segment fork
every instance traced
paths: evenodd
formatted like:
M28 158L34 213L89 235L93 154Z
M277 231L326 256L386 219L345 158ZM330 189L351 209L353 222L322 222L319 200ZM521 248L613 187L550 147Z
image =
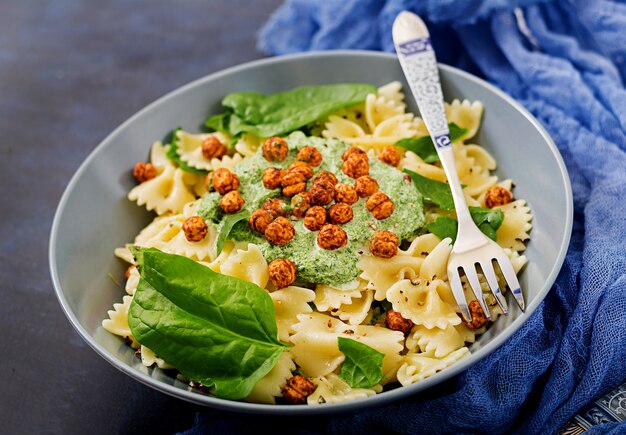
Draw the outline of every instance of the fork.
M476 267L480 266L482 273L504 314L508 314L508 308L497 279L493 263L497 263L508 286L521 309L525 308L524 300L516 274L510 260L503 249L479 230L471 217L457 173L445 110L443 97L435 54L431 44L429 32L423 21L415 14L404 11L399 14L395 20L392 32L398 58L416 101L421 115L433 141L450 186L458 221L458 230L456 239L448 261L447 272L453 294L463 316L468 322L472 319L461 281L460 270L463 271L472 290L486 317L491 320L491 315L486 303Z

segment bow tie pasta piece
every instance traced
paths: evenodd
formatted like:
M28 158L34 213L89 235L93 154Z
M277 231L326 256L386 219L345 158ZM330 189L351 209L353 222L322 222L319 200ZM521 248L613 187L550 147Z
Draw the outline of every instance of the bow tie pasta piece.
M405 113L405 104L397 104L394 100L389 100L381 96L377 96L373 94L369 94L366 99L365 106L365 116L368 128L370 133L374 132L380 124L386 120Z
M359 341L377 350L385 355L382 368L384 374L395 372L401 359L400 353L404 348L404 334L398 331L394 331L381 327L365 325L348 325L330 316L314 312L298 316L299 322L293 327L296 332L290 339L293 344L292 353L296 362L307 376L318 377L327 375L335 370L344 359L344 355L340 352L337 339L341 336Z
M331 311L339 308L343 304L351 304L353 298L361 298L361 293L360 289L352 289L345 290L336 288L332 286L324 284L320 284L316 286L314 303L318 311L323 312Z
M265 288L269 280L269 271L268 264L258 246L252 243L238 242L228 249L223 249L222 253L209 266L213 271L254 283L261 288Z
M460 127L468 130L467 134L463 137L463 141L473 138L476 134L480 126L484 109L484 107L482 103L478 101L471 102L467 100L461 101L456 99L449 103L445 103L445 109L447 118L449 123L453 123Z
M455 162L460 181L464 186L464 195L476 198L485 192L497 182L497 176L490 174L490 170L495 169L495 161L491 155L483 148L476 145L465 145L462 143L457 143L452 146L455 157ZM491 167L484 166L480 163L488 163Z
M437 327L443 329L450 325L456 325L461 323L461 319L457 314L454 307L444 301L440 296L437 288L446 284L440 280L429 281L422 278L418 278L412 281L407 279L400 280L387 291L387 298L392 304L394 310L398 312L406 319L410 319L416 325L423 325L429 329Z
M428 280L432 280L437 278L443 280L447 280L447 266L449 257L452 250L451 238L446 238L437 244L428 254L421 265L419 273L421 277Z
M177 215L156 217L147 227L143 229L135 239L135 245L147 248L153 247L168 253L186 256L201 261L206 260L210 261L215 258L215 241L217 233L215 227L211 222L207 222L208 233L201 241L195 242L191 242L186 239L184 232L182 228L186 218L182 213Z
M175 367L170 364L166 362L161 358L158 357L152 350L147 347L142 345L140 348L141 360L143 365L147 367L151 367L155 364L162 369L174 369Z
M128 197L131 201L136 201L138 205L145 205L148 211L154 210L157 214L161 215L165 213L180 213L186 203L196 200L195 195L192 190L185 182L185 172L177 168L167 159L165 148L160 142L155 142L152 147L151 156L151 160L157 169L157 176L136 186L129 192Z
M261 139L253 134L247 133L243 133L237 140L235 144L235 150L244 157L250 157L254 155L261 144ZM231 170L232 168L226 168Z
M369 389L358 388L356 389L351 388L344 380L334 373L327 374L329 375L310 379L317 387L315 391L307 398L308 405L315 405L327 403L336 403L355 400L365 398L376 394L382 392L382 387L379 385Z
M399 82L393 82L379 89L378 94L368 94L361 113L358 109L349 109L330 115L325 123L322 133L323 137L340 139L352 145L361 146L367 149L380 149L393 144L401 139L416 136L422 131L420 124L414 121L414 114L405 112L406 106ZM356 116L351 116L350 110L358 110Z
M140 277L139 270L135 267L133 267L130 271L129 276L127 280L125 285L125 289L128 295L132 296L135 292L139 283Z
M476 332L469 329L463 324L459 324L454 326L450 325L444 329L436 328L428 329L422 325L416 326L412 329L406 340L406 346L409 351L415 353L421 353L425 355L437 358L441 358L464 346L466 342L474 343Z
M366 282L360 282L359 288L352 290L344 290L333 287L329 285L317 285L315 292L315 298L314 303L318 311L323 312L328 312L335 317L339 317L342 321L346 321L351 325L358 325L362 323L369 313L373 299L374 292L371 290L362 290L366 287Z
M272 370L257 382L249 396L243 400L255 403L261 403L276 404L276 397L282 397L282 389L286 384L296 367L290 352L283 352Z
M290 334L295 333L294 325L299 322L298 315L311 313L313 311L309 304L315 299L315 292L309 289L295 286L290 286L270 293L270 297L272 298L276 315L279 341L289 342Z
M193 168L209 171L213 171L220 168L226 168L230 170L238 163L243 160L243 156L237 152L233 156L226 155L221 158L214 158L208 159L203 155L202 148L202 143L207 139L211 137L216 137L221 143L225 144L231 139L222 133L198 134L193 134L180 130L175 133L177 136L178 142L177 152L181 160Z
M116 303L113 305L113 309L107 312L109 318L102 321L102 325L104 329L113 334L123 337L134 349L138 349L140 345L135 339L128 324L128 311L133 298L132 296L127 295L122 298L122 303Z
M402 110L402 114L406 109L405 96L402 90L402 84L398 81L394 81L389 83L378 88L377 92L377 96L383 98L388 101L393 102L394 106Z
M404 386L415 383L435 374L470 354L468 348L464 347L455 351L440 359L420 354L411 353L404 356L402 364L397 373L398 381Z
M366 134L362 126L357 123L335 115L330 115L325 125L325 129L322 133L325 138L336 138L344 140L345 142L359 138L364 138Z
M362 256L357 265L362 272L360 278L368 282L367 288L375 290L374 299L378 301L384 300L388 289L400 280L405 278L414 279L420 274L420 268L422 263L426 257L440 242L439 238L433 234L426 234L416 238L406 250L400 250L394 257L387 259L369 255Z
M524 241L530 238L529 233L532 227L531 221L532 217L529 207L527 207L525 200L519 199L509 203L498 207L504 214L504 219L501 226L497 231L497 241L500 246L516 251L522 251L526 249Z

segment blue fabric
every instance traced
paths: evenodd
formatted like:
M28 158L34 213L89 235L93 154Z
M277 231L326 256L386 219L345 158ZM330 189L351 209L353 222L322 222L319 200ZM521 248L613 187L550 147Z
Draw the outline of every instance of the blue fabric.
M428 22L439 60L484 77L517 99L543 123L560 149L569 170L574 194L575 218L571 242L565 263L551 292L530 319L498 351L454 379L406 401L352 415L310 419L240 417L209 410L198 415L196 430L243 431L254 423L256 434L290 427L301 432L356 433L482 433L556 433L580 408L626 381L626 95L623 82L626 72L626 5L616 1L600 0L541 1L471 0L290 0L277 10L260 33L259 48L274 55L300 51L348 48L393 51L390 27L397 13L405 9L419 13ZM626 433L625 423L596 426L593 433ZM521 11L526 29L520 30ZM511 7L520 7L516 15Z

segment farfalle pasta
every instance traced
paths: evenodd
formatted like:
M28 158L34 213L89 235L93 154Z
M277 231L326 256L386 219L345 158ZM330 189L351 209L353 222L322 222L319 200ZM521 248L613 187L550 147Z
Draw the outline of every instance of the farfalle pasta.
M236 279L223 288L213 288L208 282L197 282L194 293L210 287L222 304L239 297L238 282L251 283L266 298L265 313L255 313L257 317L271 314L272 318L245 318L254 298L236 301L241 310L240 334L252 334L259 343L232 360L243 365L257 358L255 347L263 347L266 338L272 346L285 348L271 360L260 361L253 382L243 378L232 383L234 392L223 393L223 384L208 385L210 393L257 403L321 405L365 398L389 388L409 385L440 372L469 354L469 347L489 326L487 322L463 321L447 279L447 262L456 236L435 230L435 222L455 223L455 210L424 200L424 193L409 174L414 173L430 182L446 183L446 176L433 151L423 147L428 133L422 119L408 111L400 82L393 82L376 89L369 85L334 85L327 87L307 87L269 96L253 93L234 94L224 99L225 113L207 119L208 132L196 133L175 129L171 144L153 143L149 163L139 162L134 174L139 183L127 197L157 215L128 245L116 249L115 255L129 264L125 292L102 323L104 329L125 339L137 352L144 366L165 369L177 368L194 386L199 383L192 373L211 371L211 364L189 371L184 360L168 361L169 348L145 345L133 335L133 305L147 287L158 287L159 280L148 282L137 255L150 248L190 259L218 276ZM526 201L512 197L513 182L493 175L497 163L487 149L475 143L484 108L481 102L455 100L444 106L451 126L452 146L467 202L478 213L489 214L490 234L506 251L517 274L527 261L523 253L530 235L532 216ZM493 320L503 315L482 274L478 276ZM298 95L307 95L306 116L297 125L297 114L282 120L276 113L297 113ZM195 293L189 325L197 325L204 315L201 300ZM237 318L220 309L215 321L227 329ZM468 300L476 299L465 278L461 281ZM405 140L421 141L421 148L404 147ZM186 277L170 277L173 287L182 285ZM351 375L357 367L364 376L357 380ZM498 273L500 287L506 291L504 278ZM197 328L185 336L192 341ZM177 318L176 328L187 327ZM267 327L275 337L266 337ZM219 350L228 354L228 345Z

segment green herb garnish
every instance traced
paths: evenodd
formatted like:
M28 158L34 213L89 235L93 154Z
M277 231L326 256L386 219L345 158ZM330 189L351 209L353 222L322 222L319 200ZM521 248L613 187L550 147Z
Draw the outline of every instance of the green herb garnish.
M406 149L413 152L421 158L425 163L432 163L440 160L439 159L436 149L430 136L424 136L417 138L408 138L402 139L396 142L395 145ZM455 142L463 137L467 134L468 130L460 127L454 123L448 124L451 142Z
M425 201L436 205L444 210L454 210L454 201L448 184L443 182L436 181L423 176L407 169L402 170L411 176L413 183L416 188L422 195Z
M481 231L495 242L497 238L496 232L503 222L504 216L503 212L499 209L487 209L480 207L469 207L471 217ZM433 222L426 225L426 228L442 240L448 236L455 242L458 229L458 222L450 217L444 216L438 218Z
M298 129L307 125L342 108L351 106L364 101L367 95L376 92L376 87L368 84L336 84L338 85L304 86L285 92L266 95L254 92L229 93L222 101L225 112L208 118L205 122L205 126L213 130L220 131L235 136L246 132L262 137L282 135Z
M141 277L129 310L128 322L134 337L188 377L207 386L214 386L218 397L235 400L247 397L257 382L271 370L287 346L278 340L275 312L272 301L267 292L254 284L235 278L219 274L192 260L182 256L167 254L155 249L131 248Z
M235 224L243 220L247 220L250 216L250 210L245 209L237 213L225 215L218 227L218 234L216 244L217 255L219 255L222 251L224 243L227 241L230 234Z
M382 364L384 354L376 350L369 346L354 340L342 337L338 337L339 350L345 355L345 359L340 369L339 376L343 379L353 388L370 388L380 383L383 377Z

